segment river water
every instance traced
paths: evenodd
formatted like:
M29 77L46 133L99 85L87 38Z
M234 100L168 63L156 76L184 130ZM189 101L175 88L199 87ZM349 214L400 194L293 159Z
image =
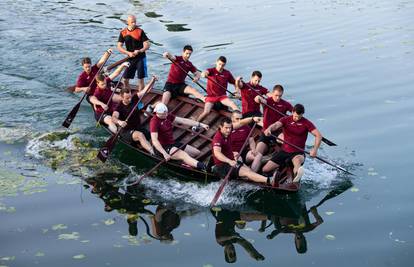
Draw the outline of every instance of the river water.
M377 0L253 1L136 1L112 0L99 2L86 0L60 1L39 1L3 0L0 4L0 196L0 266L227 266L226 260L238 266L310 266L410 266L414 246L414 186L412 165L414 109L414 2ZM89 107L83 104L69 131L59 126L80 97L64 90L74 83L81 70L80 59L89 55L95 62L108 47L115 47L119 32L128 13L135 14L152 42L152 51L178 53L186 43L194 46L192 61L200 70L212 66L219 55L228 57L227 69L247 79L254 69L262 70L262 84L269 88L278 82L285 87L285 98L306 107L306 117L312 120L327 138L337 143L337 147L321 146L320 155L355 173L356 177L349 177L318 161L307 158L302 190L295 196L265 194L254 187L230 182L220 200L220 209L209 210L209 203L220 184L160 178L156 175L144 179L142 187L126 192L102 183L103 179L133 178L153 166L139 159L140 163L131 165L119 149L105 165L95 159L96 152L107 138L106 132L95 126ZM149 72L159 75L158 88L165 82L169 67L166 61L153 53L148 53ZM110 61L122 58L117 52ZM316 209L307 210L324 200Z

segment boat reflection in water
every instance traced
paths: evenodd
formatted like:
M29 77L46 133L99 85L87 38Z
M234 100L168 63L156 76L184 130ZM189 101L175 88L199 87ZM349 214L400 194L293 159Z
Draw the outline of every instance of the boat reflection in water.
M265 256L260 253L249 240L241 235L240 230L245 229L247 224L253 222L261 222L258 231L263 234L263 238L270 240L282 234L292 234L297 253L306 253L308 247L305 234L313 230L323 223L323 219L318 212L318 207L328 200L344 192L352 186L352 182L347 180L338 184L317 204L307 209L305 198L311 198L304 192L296 194L280 194L263 190L257 191L248 196L244 205L236 207L214 207L208 210L215 219L215 238L217 243L223 247L225 261L229 263L236 262L238 246L242 248L253 259L258 261L265 260ZM143 188L138 186L130 186L122 190L112 185L110 181L100 178L86 180L93 193L104 201L104 210L108 212L116 211L122 214L126 214L128 225L128 231L131 236L138 236L138 220L142 221L147 236L163 243L170 243L174 241L173 231L179 227L183 216L190 216L202 212L207 212L207 208L188 204L166 203L165 200L159 203L153 200L147 199Z

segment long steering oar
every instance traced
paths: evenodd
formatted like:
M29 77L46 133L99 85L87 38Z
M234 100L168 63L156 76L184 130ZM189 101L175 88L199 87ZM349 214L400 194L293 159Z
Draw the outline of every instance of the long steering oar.
M123 127L120 127L115 134L108 139L105 144L100 150L97 155L97 158L104 162L106 161L109 155L113 149L118 139L118 137L120 133L123 129ZM129 119L136 110L139 104L147 92L151 91L155 83L155 78L150 85L145 93L140 97L135 105L128 115L125 121L127 124Z
M150 175L156 170L164 163L167 162L166 159L163 159L152 168L144 174L139 177L136 181L131 184L130 184L127 186L137 185L146 177ZM172 156L177 152L180 150L184 149L186 145L196 138L198 136L204 131L204 128L200 129L190 140L183 144L176 150L172 153L169 155Z
M276 112L282 116L284 117L287 116L287 115L279 111L273 107L269 105L266 103L261 102L263 105ZM322 137L322 141L326 144L330 146L338 146L335 143L329 140L324 137ZM249 85L251 84L245 83L244 84L248 87L255 93L259 96L263 97L262 95Z
M222 193L226 184L228 183L229 179L231 173L235 167L236 166L232 166L228 172L225 177L222 181L215 195L210 204L211 207L215 205ZM250 136L251 136L255 129L256 123L257 122L255 122L244 143L239 152L239 156L245 148L249 141Z
M315 158L329 165L346 173L354 176L356 175L348 171L342 167L341 167L330 162L324 159L319 157L320 156L316 156ZM311 153L295 145L280 138L275 135L271 134L274 137L278 140L291 146L309 155Z
M106 104L107 107L109 107L110 103L111 102L114 95L121 82L122 78L121 80L120 78L113 89L112 93L109 99ZM103 111L96 123L96 127L100 126L100 123L105 113L105 111ZM122 76L120 77L124 77L129 67L128 65L123 72ZM129 64L128 62L127 64Z
M321 206L324 202L341 194L353 186L353 183L349 180L345 180L345 181L335 188L328 193L319 203L312 207L318 208L317 207ZM308 213L310 211L309 209Z
M88 94L88 92L85 92L79 102L73 107L71 111L66 118L62 124L63 127L69 128L79 109L82 102ZM101 71L105 64L109 58L111 54L106 59L97 72L91 82L88 87L90 87L94 81L96 77Z
M103 71L104 73L111 70L124 62L125 62L129 59L131 58L128 57L124 58L112 64L105 68L104 66ZM73 85L68 87L67 86L66 90L72 92L74 92L76 87L76 85ZM89 87L91 86L90 84Z

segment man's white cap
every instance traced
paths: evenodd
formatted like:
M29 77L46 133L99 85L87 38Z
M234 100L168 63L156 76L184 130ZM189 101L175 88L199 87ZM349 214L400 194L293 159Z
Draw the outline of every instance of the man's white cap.
M154 109L154 112L157 113L167 113L168 111L168 107L163 103L157 103Z

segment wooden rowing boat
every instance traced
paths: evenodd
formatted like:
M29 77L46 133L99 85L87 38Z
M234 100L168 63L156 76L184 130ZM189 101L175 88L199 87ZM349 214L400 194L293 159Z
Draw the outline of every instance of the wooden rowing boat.
M212 110L212 112L202 121L210 126L209 130L202 133L195 138L195 133L190 129L182 125L174 124L174 138L177 142L186 143L202 151L196 159L203 162L208 166L211 167L210 159L212 154L211 141L219 127L220 120L223 116L230 117L232 113L222 110ZM204 104L187 97L179 97L170 101L168 105L169 112L179 117L195 119L201 114L204 108ZM220 179L209 171L205 172L192 168L178 161L171 160L165 163L168 168L180 176L184 176L187 178L199 179L211 181ZM300 184L295 183L291 183L292 179L292 169L288 167L282 171L282 183L277 187L273 187L258 183L254 183L264 188L286 192L295 192L299 190ZM149 105L161 101L163 92L155 89L145 95L142 100L143 106L143 111ZM151 155L141 147L131 144L120 138L120 141L135 152L144 156L158 163L162 159ZM149 124L152 115L145 112L141 114L141 121L144 128L149 129ZM260 134L260 129L256 127L253 137L257 139ZM243 180L243 182L253 183L253 182Z

